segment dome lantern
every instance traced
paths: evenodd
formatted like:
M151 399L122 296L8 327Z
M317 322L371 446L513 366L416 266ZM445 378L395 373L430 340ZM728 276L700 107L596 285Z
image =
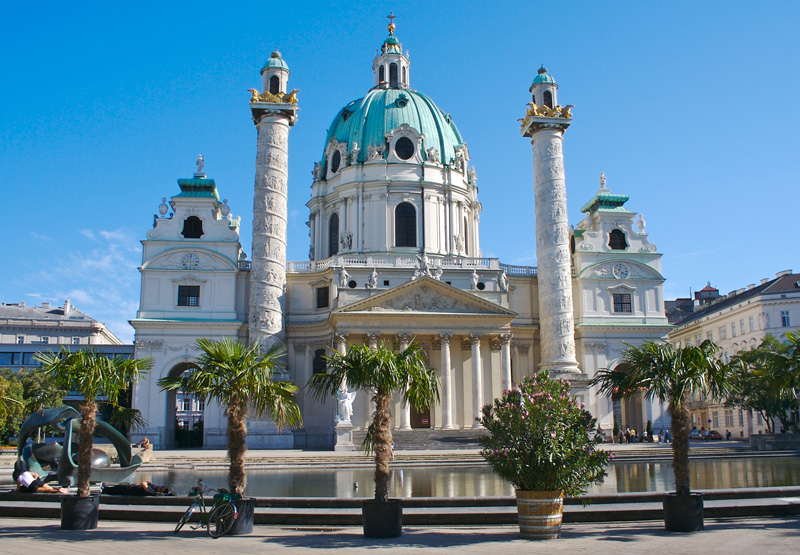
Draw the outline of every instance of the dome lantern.
M272 53L267 61L264 65L261 71L262 79L262 92L268 92L272 94L281 94L287 92L288 88L288 80L290 73L288 65L282 58L280 53L276 48Z
M545 105L553 109L558 104L557 99L557 91L558 87L553 77L549 75L546 68L542 65L538 71L529 90L532 95L532 99L535 104L539 106Z
M410 60L402 51L402 45L394 35L395 25L392 20L396 17L391 13L387 17L390 21L388 27L389 35L384 41L379 52L373 62L374 82L373 88L408 88L409 82L409 72Z

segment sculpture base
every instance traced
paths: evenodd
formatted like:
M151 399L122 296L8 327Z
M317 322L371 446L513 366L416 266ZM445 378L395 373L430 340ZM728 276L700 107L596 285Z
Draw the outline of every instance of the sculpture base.
M344 421L339 421L334 428L335 436L334 451L355 451L356 447L353 442L353 427L352 423Z

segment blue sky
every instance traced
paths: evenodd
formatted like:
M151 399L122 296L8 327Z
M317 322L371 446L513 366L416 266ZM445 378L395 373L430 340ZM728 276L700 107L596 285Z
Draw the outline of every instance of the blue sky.
M541 63L558 80L560 104L574 104L574 120L564 139L570 223L581 221L580 207L596 192L600 171L605 171L611 192L631 195L627 207L643 214L651 240L663 255L666 299L686 295L710 282L724 294L789 268L800 271L795 238L798 198L800 105L797 55L800 6L797 2L520 2L208 2L69 3L44 1L7 3L2 10L3 85L0 89L0 183L7 208L1 224L4 263L0 269L0 301L61 304L68 296L79 309L105 323L126 342L132 340L131 320L138 306L141 245L161 198L178 193L177 178L191 177L198 152L206 158L206 171L244 224L242 241L248 254L256 133L250 117L247 88L260 86L259 70L273 48L278 47L292 70L290 86L300 89L300 117L290 136L289 260L307 259L307 211L313 163L321 156L326 130L340 107L366 93L372 83L371 59L385 37L388 11L396 13L396 35L411 55L410 86L432 97L456 122L467 144L478 176L483 254L510 264L535 265L531 151L528 141L520 137L518 122L530 98L527 90Z

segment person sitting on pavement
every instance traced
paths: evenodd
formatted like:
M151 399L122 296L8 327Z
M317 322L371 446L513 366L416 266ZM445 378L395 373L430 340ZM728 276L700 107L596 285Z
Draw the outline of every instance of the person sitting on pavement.
M59 493L64 495L68 494L68 490L62 487L54 488L48 484L44 483L40 477L36 473L25 470L15 469L13 473L13 479L17 482L19 491L30 493Z

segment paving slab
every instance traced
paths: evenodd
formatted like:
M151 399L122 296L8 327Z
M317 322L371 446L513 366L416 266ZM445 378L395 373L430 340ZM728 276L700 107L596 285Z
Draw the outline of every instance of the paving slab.
M597 524L573 524L564 526L562 538L557 540L533 541L521 539L516 526L468 527L405 526L403 537L387 539L364 539L361 527L285 527L256 525L252 535L211 539L202 531L183 530L175 536L171 523L100 522L98 529L91 531L61 531L57 520L0 518L0 543L3 553L24 555L74 552L103 555L121 552L146 553L150 555L184 553L319 553L336 550L341 553L390 553L394 555L436 553L480 554L493 553L515 554L536 552L609 554L632 553L681 555L686 554L797 554L800 538L800 518L706 519L706 531L687 534L665 532L662 524L653 522Z

